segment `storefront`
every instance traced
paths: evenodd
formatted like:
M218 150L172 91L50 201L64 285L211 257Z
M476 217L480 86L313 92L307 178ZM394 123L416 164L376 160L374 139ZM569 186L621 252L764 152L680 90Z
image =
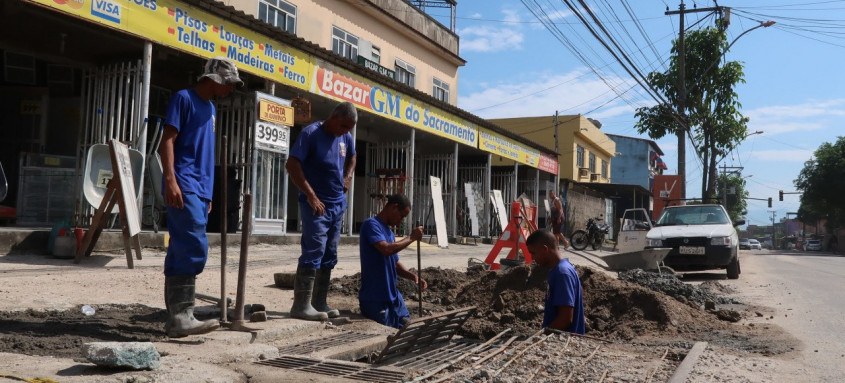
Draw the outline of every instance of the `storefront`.
M19 225L48 226L63 218L86 225L92 210L83 199L79 184L89 146L112 139L128 142L148 159L154 156L158 124L171 93L194 83L205 59L223 55L236 62L247 85L234 96L218 103L218 138L224 134L229 138L228 148L217 148L218 158L225 154L229 167L227 174L236 181L240 192L266 193L257 206L270 225L280 225L279 233L298 229L296 204L282 204L281 199L294 200L296 193L283 173L286 150L256 151L262 145L256 134L259 107L255 92L263 92L285 106L292 100L295 118L291 124L287 144L294 140L298 131L309 122L324 118L339 101L353 102L362 112L355 134L359 157L345 232L356 232L357 223L380 207L380 199L391 192L404 192L421 206L408 221L422 218L428 174L443 178L451 235L458 235L462 229L460 219L466 183L478 183L480 192L489 194L491 186L490 158L494 155L512 159L529 171L514 170L514 190L520 189L519 177L535 183L551 180L558 167L552 156L476 117L338 57L314 45L281 32L217 2L206 0L17 0L1 4L3 17L0 33L21 37L1 44L5 74L1 87L3 116L0 121L1 159L11 189L4 205L15 200ZM20 171L35 167L45 168L42 172L64 180L32 202L21 198L41 190L46 175L30 179ZM148 181L143 182L142 215L153 221L158 217L157 203Z

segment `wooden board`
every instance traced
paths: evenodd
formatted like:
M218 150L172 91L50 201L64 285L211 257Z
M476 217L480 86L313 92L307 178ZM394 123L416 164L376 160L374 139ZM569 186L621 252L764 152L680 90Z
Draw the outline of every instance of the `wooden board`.
M444 204L442 196L442 184L440 178L432 176L430 176L430 182L432 201L433 205L432 206L434 214L438 246L442 248L448 248L448 235L445 217Z
M128 147L124 144L116 140L113 140L109 143L112 149L111 153L112 157L112 167L114 176L119 184L121 201L119 205L121 211L122 219L125 218L129 235L133 236L141 232L140 221L140 216L135 198L136 194L134 187L134 182L133 173L130 161Z
M504 204L502 194L500 190L492 190L491 200L499 221L501 230L503 230L507 227L509 215L507 210Z

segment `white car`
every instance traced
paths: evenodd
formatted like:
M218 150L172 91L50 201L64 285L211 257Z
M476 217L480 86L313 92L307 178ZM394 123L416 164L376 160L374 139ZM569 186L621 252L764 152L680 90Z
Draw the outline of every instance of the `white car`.
M726 269L728 279L737 279L741 271L738 256L739 240L735 226L744 224L744 221L731 222L728 214L721 205L709 204L711 205L697 205L675 206L665 208L656 226L647 233L647 248L673 248L664 260L666 265L677 270L693 270Z
M762 245L758 240L754 239L749 239L748 242L749 243L748 245L750 250L762 250Z

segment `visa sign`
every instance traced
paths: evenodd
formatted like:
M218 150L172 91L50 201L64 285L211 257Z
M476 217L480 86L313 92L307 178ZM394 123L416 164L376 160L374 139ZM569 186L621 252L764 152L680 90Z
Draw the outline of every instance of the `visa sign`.
M121 9L119 4L109 0L93 0L91 6L91 13L92 15L114 23L120 24L121 20Z

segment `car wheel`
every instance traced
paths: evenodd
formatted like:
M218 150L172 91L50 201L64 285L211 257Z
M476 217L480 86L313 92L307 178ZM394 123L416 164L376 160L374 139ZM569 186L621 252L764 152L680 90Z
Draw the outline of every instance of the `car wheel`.
M730 279L737 279L739 278L740 270L740 264L737 255L727 266L727 278Z

